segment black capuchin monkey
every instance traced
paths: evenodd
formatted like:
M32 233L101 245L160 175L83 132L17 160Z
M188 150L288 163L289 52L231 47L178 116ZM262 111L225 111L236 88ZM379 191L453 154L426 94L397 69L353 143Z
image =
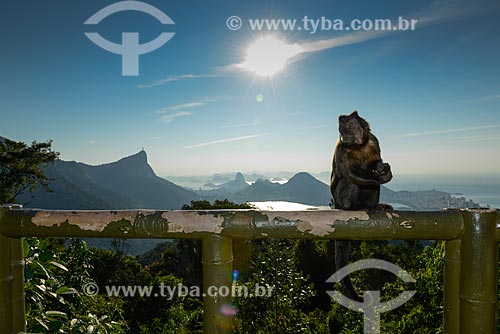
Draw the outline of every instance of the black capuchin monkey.
M349 115L339 115L339 131L340 135L333 158L330 188L335 209L350 210L392 210L391 205L379 204L380 190L380 185L388 182L393 178L389 164L382 162L381 152L377 138L371 133L369 123L359 116L356 110ZM335 254L336 270L340 269L349 263L350 253L350 240L335 240ZM343 290L347 297L361 302L361 298L356 292L348 275L341 282Z

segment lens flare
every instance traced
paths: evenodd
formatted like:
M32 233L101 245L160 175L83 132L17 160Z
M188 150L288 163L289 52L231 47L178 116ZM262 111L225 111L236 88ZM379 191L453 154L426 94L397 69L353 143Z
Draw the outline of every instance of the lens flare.
M276 36L268 35L257 39L247 48L245 61L239 65L241 68L250 72L252 72L259 76L265 76L270 77L283 70L284 70L289 60L300 53L304 51L300 45L296 44L288 44L285 40L277 38Z
M225 304L221 306L219 310L222 315L227 316L233 316L237 314L238 308L233 305L227 304Z

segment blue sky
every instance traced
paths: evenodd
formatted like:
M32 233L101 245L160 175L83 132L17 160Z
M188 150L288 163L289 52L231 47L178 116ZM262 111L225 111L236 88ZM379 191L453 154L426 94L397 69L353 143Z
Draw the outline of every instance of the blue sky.
M176 25L162 25L148 14L132 11L116 13L106 18L98 25L90 27L82 24L96 12L115 1L29 1L3 3L0 15L2 51L0 55L0 135L22 141L54 139L54 148L61 152L61 158L95 164L110 162L145 148L156 172L161 175L191 175L230 171L306 171L317 172L329 170L332 153L337 139L337 117L356 109L368 120L383 149L383 157L398 174L493 173L500 169L500 3L492 1L282 1L148 1L173 19ZM316 19L396 19L400 16L419 19L415 31L378 33L323 31L312 34L307 31L252 32L246 20L272 18L301 20L305 16ZM232 65L243 63L248 46L256 39L270 33L292 45L323 45L318 51L304 53L290 61L283 71L271 77L258 77L249 72L230 70ZM121 56L102 50L83 34L94 30L111 41L120 42L122 32L139 32L141 44L154 39L162 32L174 32L175 36L161 48L140 57L140 76L121 76ZM239 31L227 29L226 20L233 15L242 17L244 25ZM347 42L331 47L339 39Z

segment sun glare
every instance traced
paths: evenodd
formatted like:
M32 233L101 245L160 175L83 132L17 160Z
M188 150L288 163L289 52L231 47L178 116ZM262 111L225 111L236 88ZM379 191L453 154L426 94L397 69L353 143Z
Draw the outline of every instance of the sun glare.
M302 52L302 48L297 44L289 44L284 40L280 39L275 36L271 35L257 38L246 50L246 57L243 63L239 64L241 68L260 76L266 76L270 77L284 69L290 59Z

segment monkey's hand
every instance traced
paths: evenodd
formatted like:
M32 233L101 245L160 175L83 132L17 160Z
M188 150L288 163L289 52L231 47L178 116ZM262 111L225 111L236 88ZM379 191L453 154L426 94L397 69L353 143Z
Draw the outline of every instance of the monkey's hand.
M375 175L380 176L387 174L389 171L390 173L390 166L388 163L384 163L380 161L378 162L377 162L375 167L372 171Z
M375 167L372 171L373 173L377 178L380 183L381 184L389 182L392 178L392 174L390 166L388 163L384 163L380 161L380 162L377 163Z

